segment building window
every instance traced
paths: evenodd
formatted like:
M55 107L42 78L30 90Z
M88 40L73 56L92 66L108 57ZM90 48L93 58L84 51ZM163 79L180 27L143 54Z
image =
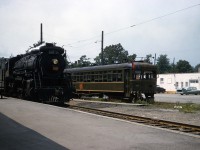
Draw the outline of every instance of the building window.
M164 78L160 78L160 84L163 84L164 82Z
M183 82L181 82L181 88L183 88Z
M171 84L172 83L172 79L170 78L168 78L167 81L168 84Z
M188 82L185 82L185 87L188 87Z
M188 82L193 83L198 83L198 80L196 79L192 79Z
M179 85L177 81L175 85L176 87L177 89Z

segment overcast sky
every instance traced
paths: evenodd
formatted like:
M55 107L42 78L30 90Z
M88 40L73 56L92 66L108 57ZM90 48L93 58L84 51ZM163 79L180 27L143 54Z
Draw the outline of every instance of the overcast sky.
M200 0L106 0L108 1L100 0L0 0L0 57L8 57L23 53L32 45L40 40L40 23L43 23L43 37L45 42L56 42L58 46L64 46L71 61L73 62L78 59L83 55L85 55L93 61L93 58L97 56L101 50L101 32L104 31L104 47L109 45L121 43L125 50L128 50L129 54L137 54L138 57L145 57L147 54L158 55L166 53L171 63L175 57L175 62L181 59L189 61L192 66L194 66L200 63L200 4ZM164 17L150 21L149 20L171 13L174 13ZM182 11L177 11L185 8L189 8ZM135 25L137 26L130 27L130 26Z

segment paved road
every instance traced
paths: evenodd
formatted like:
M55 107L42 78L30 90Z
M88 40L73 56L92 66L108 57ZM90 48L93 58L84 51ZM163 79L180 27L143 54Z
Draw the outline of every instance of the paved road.
M90 114L72 110L43 104L20 100L11 98L0 100L0 113L2 114L0 124L1 128L0 137L0 146L2 150L7 149L16 149L13 147L17 146L17 149L23 150L30 149L43 149L48 148L47 142L51 149L62 149L65 147L66 149L87 150L96 150L100 149L113 150L131 150L135 149L150 150L167 150L171 149L182 150L199 150L200 144L200 138L162 129L155 128L147 126L109 118Z
M155 101L162 102L174 102L174 103L178 102L182 103L186 103L190 102L200 104L200 95L188 95L172 94L155 94Z

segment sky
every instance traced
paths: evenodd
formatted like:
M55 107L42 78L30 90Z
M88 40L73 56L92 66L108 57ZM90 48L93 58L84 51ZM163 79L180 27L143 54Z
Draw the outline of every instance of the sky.
M175 63L180 60L187 60L193 67L200 63L200 0L114 0L109 0L105 1L99 0L0 0L0 57L7 57L14 56L25 53L28 48L40 40L40 24L43 23L43 38L45 42L55 42L58 46L62 46L66 49L69 60L73 62L79 59L82 55L86 55L92 61L101 51L101 34L104 30L104 47L120 43L124 49L128 51L129 55L135 54L139 57L144 57L149 54L158 56L166 54L171 63L175 60Z

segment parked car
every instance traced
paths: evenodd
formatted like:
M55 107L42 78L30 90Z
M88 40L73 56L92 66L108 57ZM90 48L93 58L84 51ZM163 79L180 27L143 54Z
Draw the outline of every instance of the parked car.
M181 95L185 95L184 94L186 95L191 94L196 94L194 95L200 94L200 90L196 90L198 89L195 87L187 87L189 88L184 89L186 88L182 88L182 92L180 92Z
M184 88L179 88L176 90L176 94L181 94L182 93L182 89Z
M165 93L166 92L166 88L165 90L164 88L157 85L156 89L156 93Z

